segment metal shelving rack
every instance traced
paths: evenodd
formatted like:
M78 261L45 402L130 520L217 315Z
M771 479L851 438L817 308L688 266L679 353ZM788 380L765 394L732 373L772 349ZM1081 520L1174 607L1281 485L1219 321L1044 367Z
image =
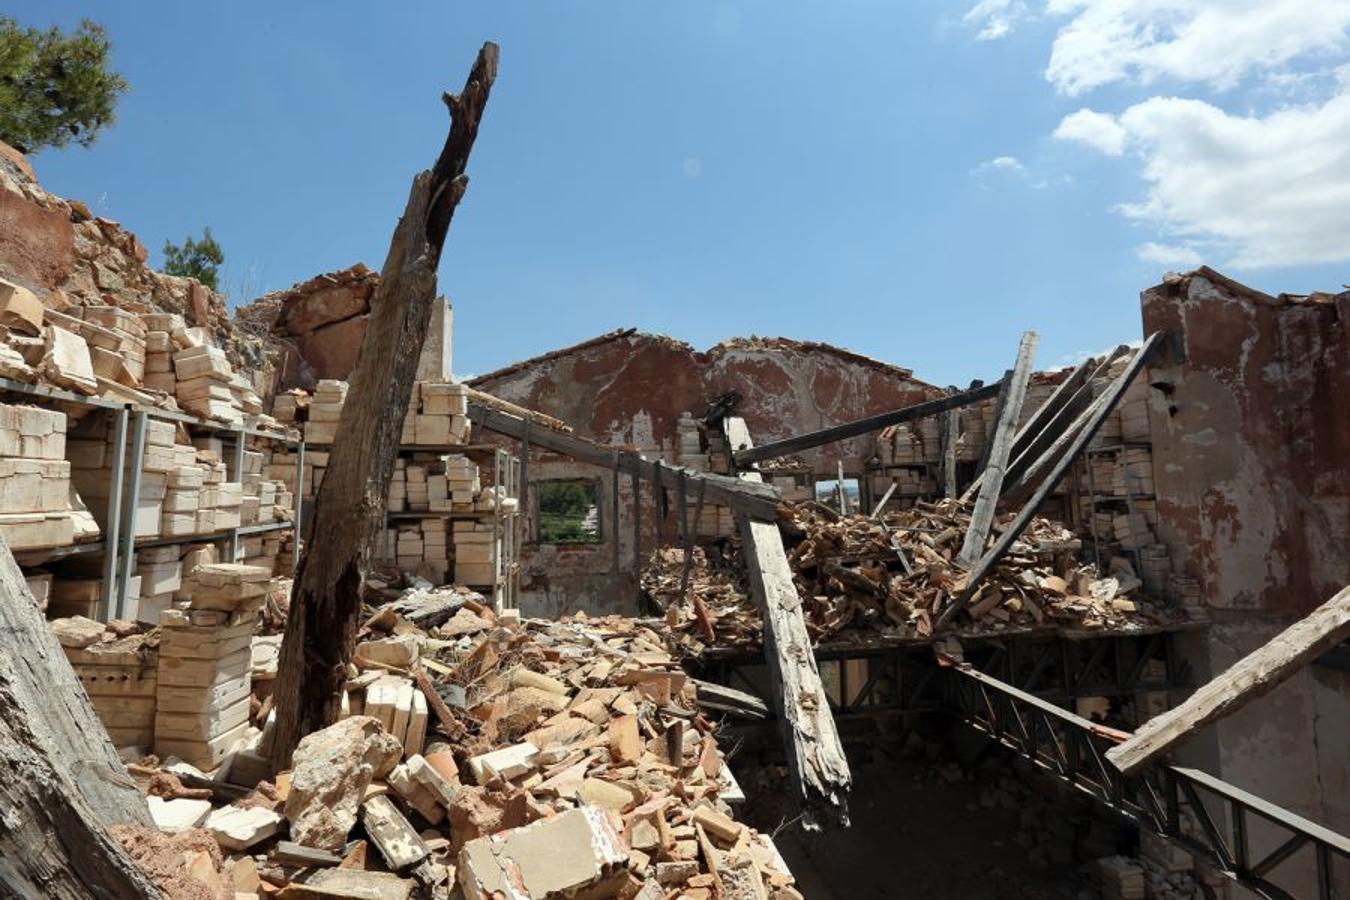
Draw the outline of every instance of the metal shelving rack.
M505 485L507 496L516 499L515 508L509 512L503 510L500 502L490 511L443 511L421 510L386 511L386 522L438 519L450 521L482 521L489 518L494 524L491 561L494 577L493 585L465 585L469 587L491 587L493 605L497 610L515 608L519 590L519 550L522 538L521 533L520 492L523 479L523 464L520 458L492 444L471 443L463 444L401 444L398 449L399 455L430 454L441 456L453 454L479 456L492 453L493 485ZM331 444L304 444L303 447L331 450ZM297 486L296 499L297 512L303 508L304 501ZM384 553L389 558L393 557L386 530ZM298 517L303 523L303 513L298 513ZM299 541L297 536L296 545L298 554ZM298 474L297 485L302 484ZM301 458L297 464L304 465Z
M44 385L32 385L0 377L0 395L82 407L113 415L113 448L105 533L102 539L84 543L14 553L20 564L35 565L84 554L103 554L101 616L105 619L120 618L128 608L128 594L135 549L147 547L196 543L225 543L228 559L237 560L240 537L293 528L297 521L303 482L304 443L281 433L206 420L180 412L89 397ZM231 455L226 469L242 480L243 456L248 437L257 437L298 448L295 499L296 514L291 521L244 525L207 534L164 538L134 538L134 515L139 502L142 467L139 463L127 470L127 439L132 440L131 459L143 460L148 419L153 418L180 423L197 430L231 437ZM300 539L297 533L293 553L298 562Z
M1097 447L1089 447L1085 450L1084 465L1086 470L1087 494L1089 503L1088 520L1089 525L1087 530L1093 543L1094 558L1098 571L1102 572L1101 555L1101 540L1096 531L1096 515L1099 502L1124 503L1131 528L1135 521L1135 501L1156 499L1153 493L1135 491L1127 466L1126 451L1132 449L1151 449L1151 443L1144 441L1122 441ZM1099 493L1096 488L1092 460L1096 456L1113 456L1122 474L1125 490L1123 495ZM1133 557L1136 573L1142 574L1141 559L1138 547L1126 548L1122 546L1121 550Z

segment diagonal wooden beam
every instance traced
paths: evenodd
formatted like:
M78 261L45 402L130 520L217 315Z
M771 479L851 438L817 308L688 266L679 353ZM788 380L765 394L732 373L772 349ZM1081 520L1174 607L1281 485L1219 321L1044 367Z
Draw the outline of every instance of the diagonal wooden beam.
M986 464L982 474L982 483L958 559L965 565L973 565L983 552L988 539L1001 489L1004 475L1024 401L1038 338L1035 332L1029 331L1024 333L1021 339L1015 364L1008 377L1005 391L1001 395L1002 401Z
M1009 466L1005 473L1005 482L1012 479L1012 467L1033 441L1061 411L1070 399L1087 380L1089 374L1096 368L1098 361L1092 357L1079 362L1077 367L1057 385L1054 391L1017 432L1012 445ZM961 496L963 502L973 498L983 482L983 473L979 473Z
M1295 623L1200 688L1183 703L1145 722L1130 738L1105 752L1107 759L1123 772L1130 773L1169 751L1203 727L1233 713L1272 690L1325 651L1350 638L1350 586L1347 586L1303 619Z
M1077 426L1084 420L1084 415L1093 403L1093 384L1097 379L1105 377L1116 360L1130 352L1127 346L1121 345L1101 360L1040 431L1030 437L1024 450L1016 451L1004 477L1004 500L1014 502L1026 496L1037 484L1036 476L1057 459L1058 455L1073 437Z
M888 426L929 416L975 403L997 395L1001 385L996 383L958 393L789 438L734 452L734 459L737 469L744 469L753 463L873 432Z
M1166 337L1166 333L1160 331L1150 335L1121 374L1084 414L1078 426L1069 430L1075 435L1020 512L969 573L962 591L941 614L935 624L935 628L945 625L953 616L967 605L983 579L1008 550L1029 523L1045 498L1093 437L1131 383Z
M681 469L658 460L646 460L637 452L601 444L571 432L543 426L536 420L528 430L531 445L600 467L614 466L616 451L622 466L638 478L659 486L664 481L672 484ZM685 470L685 476L690 484L703 484L703 494L709 503L726 506L760 521L776 522L780 491L772 485L746 482L729 476ZM519 440L524 437L529 419L491 404L490 399L471 389L469 397L469 418L487 430Z
M819 828L822 819L847 824L847 794L851 786L850 770L819 673L797 591L777 523L756 521L742 513L736 515L753 593L763 621L763 647L781 724L792 784L802 810L804 827ZM728 448L733 452L753 446L743 418L727 417L721 421ZM762 480L758 471L742 472L740 479L752 483Z

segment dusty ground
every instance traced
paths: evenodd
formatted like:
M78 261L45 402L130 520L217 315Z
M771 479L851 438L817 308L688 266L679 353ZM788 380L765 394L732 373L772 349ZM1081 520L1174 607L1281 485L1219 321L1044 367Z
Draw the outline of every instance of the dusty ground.
M1023 819L1028 815L1021 799L1010 804L999 792L999 762L989 763L970 780L947 780L935 774L942 766L925 760L902 759L854 766L855 784L850 804L852 828L808 835L796 827L787 827L774 839L798 880L798 887L808 900L865 900L869 898L923 898L927 900L1027 900L1034 898L1096 898L1099 893L1080 875L1076 861L1066 859L1082 826L1067 809L1063 822L1053 823L1067 835L1059 860L1048 860L1042 825L1035 828L1043 836L1028 848ZM746 787L750 799L744 815L769 830L784 815L775 798L765 798L756 788ZM954 778L959 770L949 764L948 775ZM1036 818L1052 818L1037 810Z

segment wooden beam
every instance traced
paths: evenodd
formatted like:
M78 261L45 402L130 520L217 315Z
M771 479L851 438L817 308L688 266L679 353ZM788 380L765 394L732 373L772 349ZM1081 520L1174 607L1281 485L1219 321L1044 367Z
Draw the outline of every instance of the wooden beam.
M0 536L0 700L0 897L80 898L159 898L163 895L136 866L107 831L111 825L126 823L153 828L145 798L128 774L57 639L34 600L5 540Z
M777 523L754 520L744 513L736 515L753 594L763 619L763 648L779 714L792 783L803 814L803 827L817 829L824 820L847 824L847 794L851 785L851 775L812 650L799 597ZM727 417L721 420L729 451L735 452L753 446L743 418ZM747 471L739 477L752 484L762 479L758 471Z
M1012 446L1009 465L1005 472L1005 481L1011 481L1014 463L1028 448L1032 441L1040 434L1087 380L1088 376L1097 366L1097 360L1089 358L1079 363L1077 367L1058 384L1050 396L1018 430ZM962 495L962 501L973 497L983 481L982 473L975 478ZM1109 357L1113 359L1122 348L1118 348Z
M985 467L981 475L982 483L958 559L967 566L973 565L984 551L992 524L1025 395L1038 338L1035 332L1027 331L1022 336L1014 366L1007 379L1007 390L1001 394L1001 404Z
M941 428L942 470L944 482L944 497L952 498L957 496L956 446L959 436L960 415L958 410L953 409L946 412Z
M1031 435L1024 450L1017 451L1005 474L1004 496L1006 500L1015 501L1025 496L1036 487L1038 474L1058 458L1058 453L1072 440L1076 429L1085 419L1087 412L1093 405L1093 384L1097 379L1106 377L1116 360L1130 352L1127 346L1122 345L1104 357L1038 433Z
M955 614L966 606L983 579L1008 550L1033 518L1041 503L1095 434L1134 378L1145 365L1153 352L1164 340L1166 333L1159 331L1149 336L1122 373L1086 412L1081 427L1071 429L1075 436L1013 521L1000 535L997 541L980 559L968 575L962 591L937 619L935 628L945 625Z
M801 435L746 449L733 454L737 469L744 469L753 463L873 432L890 425L922 418L975 403L998 394L1001 386L996 383L849 422Z
M703 482L707 502L728 507L762 521L775 522L780 492L771 485L747 482L723 475L686 470L686 476L690 483ZM576 434L535 424L529 429L532 446L561 454L599 467L611 467L616 448L593 441ZM469 417L483 428L505 436L521 439L525 420L520 416L488 404L471 391L469 399ZM664 472L666 482L673 483L674 473L680 469L660 461L646 460L634 451L621 449L617 451L635 477L658 484Z
M1231 714L1271 691L1321 654L1350 637L1350 586L1346 586L1320 607L1279 634L1200 688L1183 703L1146 721L1128 740L1108 750L1105 756L1122 772L1131 773L1179 745L1204 726Z
M326 475L317 493L298 566L278 664L272 761L277 770L286 769L299 739L336 721L347 668L351 662L361 605L361 588L373 550L386 528L386 501L418 362L436 300L437 270L450 220L468 185L466 166L497 71L498 47L486 42L479 51L461 95L442 95L451 115L448 136L432 169L415 175L403 216L394 230L340 422L339 437L331 449Z

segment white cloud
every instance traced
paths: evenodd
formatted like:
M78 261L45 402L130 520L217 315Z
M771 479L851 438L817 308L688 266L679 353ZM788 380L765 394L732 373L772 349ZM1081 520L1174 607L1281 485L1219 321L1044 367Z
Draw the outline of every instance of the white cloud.
M1021 174L1025 173L1025 167L1017 158L1010 156L999 156L981 163L971 170L971 175L980 176L997 172L1016 174Z
M1202 256L1190 246L1169 245L1156 242L1146 242L1136 248L1136 254L1141 261L1167 267L1188 268L1195 268L1203 262Z
M1045 77L1062 93L1075 96L1110 83L1131 80L1147 84L1159 78L1205 83L1221 91L1232 87L1248 72L1276 73L1297 57L1343 50L1350 42L1350 3L1345 0L1047 0L1047 13L1072 18L1056 35ZM967 17L986 5L981 2Z
M1113 116L1084 108L1064 118L1054 132L1053 136L1058 139L1079 142L1110 156L1119 156L1123 153L1126 137L1126 131Z
M1149 187L1143 201L1119 207L1126 216L1158 227L1165 234L1215 243L1235 266L1250 267L1327 263L1350 259L1350 98L1349 89L1324 104L1285 108L1263 117L1231 115L1207 102L1191 99L1155 97L1130 107L1117 118L1143 162L1141 175Z
M976 40L994 40L1002 38L1011 33L1015 24L1028 16L1028 10L1024 0L982 0L964 14L962 21L968 26L980 29L976 36Z

